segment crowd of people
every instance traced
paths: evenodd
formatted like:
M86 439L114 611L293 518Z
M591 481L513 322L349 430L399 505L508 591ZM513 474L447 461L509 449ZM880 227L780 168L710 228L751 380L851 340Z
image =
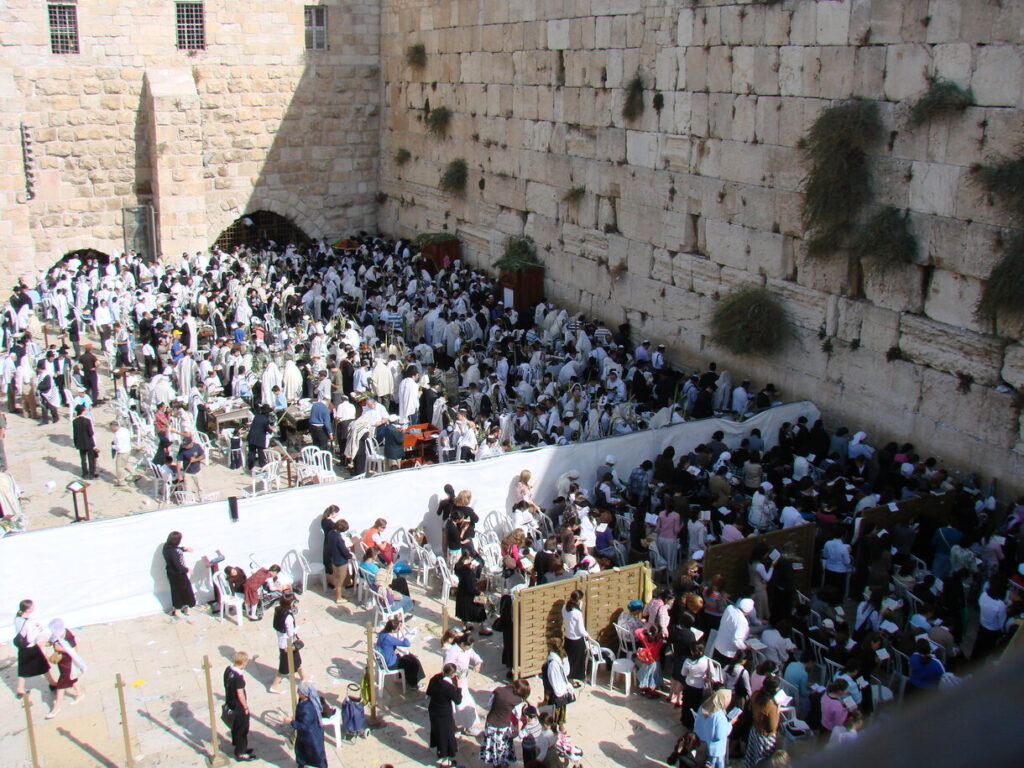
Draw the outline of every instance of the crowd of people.
M224 444L232 467L262 467L272 444L299 446L307 439L359 475L367 469L367 456L378 448L389 469L404 458L400 426L425 423L441 430L431 453L435 461L483 459L519 447L580 441L724 413L744 414L771 405L779 395L773 384L755 391L747 380L732 382L727 370L684 376L666 360L664 344L634 343L628 322L611 330L600 321L542 302L526 311L503 305L495 281L459 262L437 266L408 242L361 236L338 249L321 242L302 247L273 245L189 254L152 265L138 255L68 257L34 280L16 284L2 326L0 373L9 411L47 423L67 413L86 478L96 478L101 426L94 425L93 406L112 398L125 435L113 436L116 483L127 484L150 468L171 485L201 500L203 460L213 444ZM209 414L240 407L251 411L242 423L219 431ZM145 460L130 463L133 443ZM50 331L41 345L39 323Z

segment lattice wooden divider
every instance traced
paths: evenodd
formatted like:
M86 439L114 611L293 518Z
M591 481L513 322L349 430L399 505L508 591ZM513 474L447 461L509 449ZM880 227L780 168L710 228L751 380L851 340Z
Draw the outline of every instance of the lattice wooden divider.
M807 524L709 547L705 554L702 580L708 584L719 572L725 576L724 590L734 599L750 592L752 586L749 581L747 566L750 555L758 545L763 544L769 551L776 549L794 562L793 579L795 589L805 592L811 587L813 577L816 525Z

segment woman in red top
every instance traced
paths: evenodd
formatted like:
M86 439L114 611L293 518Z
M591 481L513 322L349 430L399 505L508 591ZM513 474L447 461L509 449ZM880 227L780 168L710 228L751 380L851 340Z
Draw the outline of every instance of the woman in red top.
M658 668L663 642L660 632L654 627L635 629L634 634L638 642L638 649L636 653L637 679L641 695L651 698L657 698L656 690L659 677Z

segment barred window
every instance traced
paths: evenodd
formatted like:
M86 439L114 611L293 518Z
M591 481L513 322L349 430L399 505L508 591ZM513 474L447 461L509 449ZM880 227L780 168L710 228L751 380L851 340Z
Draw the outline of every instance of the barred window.
M177 50L204 50L206 46L205 39L204 6L203 2L176 2L176 26Z
M51 52L55 54L79 54L79 43L77 23L77 9L71 0L65 0L65 2L48 4L48 13L51 48Z
M323 6L305 6L305 50L327 50L327 8Z

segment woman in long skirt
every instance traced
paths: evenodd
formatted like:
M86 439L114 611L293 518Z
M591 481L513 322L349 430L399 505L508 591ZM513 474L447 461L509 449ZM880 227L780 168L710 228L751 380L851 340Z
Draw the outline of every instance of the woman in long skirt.
M76 666L80 672L86 672L86 664L76 652L77 642L71 631L67 629L63 620L58 618L51 621L48 626L50 634L50 643L60 658L56 663L59 673L57 681L51 687L54 691L54 700L50 711L44 718L50 719L56 716L60 710L60 705L65 691L69 691L74 695L74 704L84 698L84 693L78 684L78 679L71 677Z
M182 534L174 530L168 537L163 547L163 555L165 562L165 567L170 587L172 608L170 612L172 616L178 616L180 611L183 615L188 615L188 610L196 605L195 595L189 579L190 572L184 562L184 553L192 550L181 546Z
M577 687L581 684L585 677L587 656L587 642L589 635L586 630L581 607L583 593L579 590L574 590L562 609L564 645L570 668L569 678L573 685Z
M17 648L17 682L16 695L20 700L25 694L25 679L45 675L49 684L54 687L56 682L45 654L39 644L39 639L43 629L42 625L33 619L34 602L28 598L20 602L18 612L14 622L14 627L16 634L14 642Z
M458 685L458 672L455 664L447 663L439 674L435 675L428 684L426 691L429 700L428 711L430 726L430 739L429 746L437 750L438 759L436 764L442 768L447 768L453 765L457 752L457 742L454 710L462 701L462 691Z
M453 664L456 669L456 683L461 689L461 701L456 708L455 721L456 728L475 736L480 730L476 704L468 685L470 670L475 667L478 673L482 666L482 658L472 649L473 639L470 633L460 635L454 630L450 630L442 642L444 664Z
M506 768L515 758L514 741L517 730L513 725L530 694L530 685L526 680L516 679L509 685L499 687L493 692L479 757L481 761L495 768Z
M304 681L297 688L299 700L296 709L295 719L289 724L296 731L295 750L296 760L299 766L310 768L328 768L322 722L322 710L318 694L311 683Z

